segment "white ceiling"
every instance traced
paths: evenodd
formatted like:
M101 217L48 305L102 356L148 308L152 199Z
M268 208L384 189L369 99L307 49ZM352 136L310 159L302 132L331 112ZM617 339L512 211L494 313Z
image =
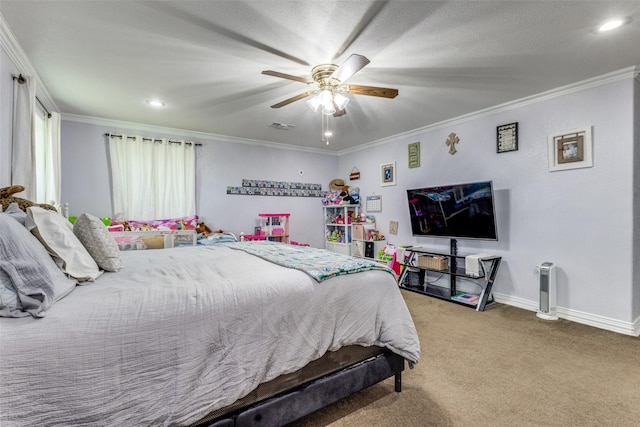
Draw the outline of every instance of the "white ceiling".
M632 1L344 1L50 1L1 0L0 11L61 112L305 147L340 151L617 70L640 63L640 1ZM345 116L330 120L335 135L327 148L320 140L320 113L313 113L302 100L275 110L269 106L307 90L305 84L260 74L267 69L310 78L311 67L324 62L339 64L354 52L365 56L372 62L350 79L348 83L397 88L400 94L394 100L353 94ZM594 30L603 20L613 17L631 17L631 23L613 32L598 34ZM146 99L161 98L167 106L160 110L149 108ZM296 125L288 131L267 126L274 122Z

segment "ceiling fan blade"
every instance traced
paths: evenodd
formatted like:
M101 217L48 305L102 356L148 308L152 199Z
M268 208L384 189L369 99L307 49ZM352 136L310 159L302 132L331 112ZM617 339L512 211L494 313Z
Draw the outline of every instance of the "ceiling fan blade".
M318 91L309 91L304 93L303 93L290 98L280 102L271 106L271 108L279 108L299 100L309 96L317 92Z
M331 76L331 78L343 82L360 70L370 62L367 58L361 55L356 54L352 54L346 61L335 70Z
M303 77L295 76L275 71L270 70L266 70L261 72L263 73L261 74L292 80L304 83L306 84L309 83L308 79L307 79Z
M381 97L390 98L395 98L398 94L398 89L388 88L367 86L355 85L345 85L343 91L343 92L351 94L360 95L365 95Z

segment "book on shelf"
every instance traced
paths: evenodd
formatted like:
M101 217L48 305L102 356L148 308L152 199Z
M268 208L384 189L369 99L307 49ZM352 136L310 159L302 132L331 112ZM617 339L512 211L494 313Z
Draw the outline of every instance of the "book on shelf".
M479 299L479 295L466 293L463 293L452 296L451 299L468 304L477 304Z

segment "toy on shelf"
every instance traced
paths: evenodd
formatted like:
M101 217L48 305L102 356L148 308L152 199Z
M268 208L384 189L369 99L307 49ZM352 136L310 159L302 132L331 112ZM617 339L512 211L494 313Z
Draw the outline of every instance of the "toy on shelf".
M241 234L241 241L248 241L263 240L267 240L267 235L262 230L258 228L254 233L255 234L249 234L249 235L242 233Z
M359 187L351 187L344 184L344 181L340 180L333 180L330 184L330 190L326 192L325 196L322 200L322 204L325 206L340 205L352 205L359 204L360 197L359 193L360 191Z

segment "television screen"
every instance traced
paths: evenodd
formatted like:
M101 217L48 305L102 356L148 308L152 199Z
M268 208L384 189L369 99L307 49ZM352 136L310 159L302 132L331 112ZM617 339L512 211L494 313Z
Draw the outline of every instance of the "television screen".
M497 233L495 215L492 181L429 187L407 190L412 232L414 236L459 238L493 240L497 240Z

